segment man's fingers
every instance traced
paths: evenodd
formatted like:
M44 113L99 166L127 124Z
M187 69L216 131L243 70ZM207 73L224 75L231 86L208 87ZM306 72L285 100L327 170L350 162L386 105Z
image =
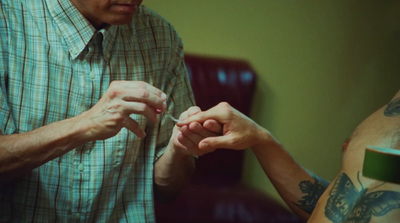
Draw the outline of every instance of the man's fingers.
M126 117L124 121L123 126L132 132L136 135L141 138L144 138L146 135L146 133L141 129L139 124L131 118L130 117Z
M188 126L191 131L197 134L201 137L204 138L213 136L217 136L219 132L212 131L206 128L201 124L197 122L193 122L188 125ZM219 125L218 123L215 124Z
M190 107L187 111L187 116L189 116L189 117L199 113L200 111L201 113L201 111L200 107L196 106L194 106Z
M186 118L196 114L202 111L201 110L200 108L196 106L193 106L191 107L180 115L179 118L181 120L185 119Z
M185 125L187 125L192 122L197 122L202 123L206 120L208 119L204 112L200 112L198 113L193 115L185 118L177 123L178 126L181 127Z
M110 86L110 90L111 98L118 97L125 101L132 102L141 102L147 104L152 107L156 109L165 110L166 106L164 102L166 101L167 95L163 92L157 88L147 83L140 81L113 81Z
M205 137L202 136L198 133L192 130L194 128L190 128L190 126L185 126L180 129L182 134L191 141L192 141L195 147L197 147L198 143ZM202 128L200 124L198 123L191 123L191 125L198 125Z
M182 126L192 122L198 122L202 123L208 120L212 119L224 124L226 114L232 111L232 107L227 103L221 103L216 106L213 107L206 111L200 112L197 113L184 119L177 123L178 126Z
M126 102L124 103L125 109L125 115L135 114L139 114L144 116L146 117L154 123L156 123L158 120L157 114L158 115L157 111L147 105L147 104L139 102Z
M187 148L192 148L197 146L194 142L187 137L182 134L181 133L178 137L178 140L181 145L181 149L185 150L185 151L189 149Z
M215 120L207 120L203 123L203 127L209 131L219 134L221 134L223 129L223 126Z
M229 136L219 136L215 137L210 137L206 138L201 141L200 141L198 146L200 150L212 150L224 148L230 148L232 149L234 145L233 144L229 142L231 141Z
M155 109L164 110L166 109L166 104L163 102L165 102L167 98L166 94L162 93L161 95L155 94L145 90L146 89L133 89L129 91L128 91L126 96L122 97L124 101L133 102L141 102L146 104Z

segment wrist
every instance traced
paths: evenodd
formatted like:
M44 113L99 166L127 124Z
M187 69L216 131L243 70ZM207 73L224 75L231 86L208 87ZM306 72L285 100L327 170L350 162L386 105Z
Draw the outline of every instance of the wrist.
M80 140L84 141L85 143L91 141L93 141L99 139L98 137L101 126L96 126L89 113L89 111L86 111L81 114L72 118L71 119L74 124L73 129L74 127L74 132Z
M84 117L80 116L76 116L69 119L64 120L62 121L69 130L68 139L72 145L72 147L76 147L86 143L94 140L94 138L91 133L90 128L87 121Z
M191 155L186 153L180 149L176 147L172 144L166 152L170 154L167 154L172 157L173 157L174 160L185 160L189 157L191 157Z
M267 148L280 143L272 136L272 135L269 131L261 127L259 127L256 132L255 134L255 138L253 146L251 148L254 150L262 150L266 148Z

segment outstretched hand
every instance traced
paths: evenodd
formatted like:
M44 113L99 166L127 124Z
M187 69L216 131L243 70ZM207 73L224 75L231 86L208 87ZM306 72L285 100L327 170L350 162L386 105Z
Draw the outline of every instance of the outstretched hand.
M192 122L185 125L175 126L173 132L172 138L171 139L174 147L182 152L187 155L198 155L200 156L216 150L212 148L199 150L199 142L205 138L210 137L216 136L222 132L222 127L219 123L214 120L208 120L204 127L202 123L196 122ZM199 107L193 106L183 113L181 115L179 119L183 120L196 114L201 111Z
M188 117L177 123L177 125L182 127L196 123L201 123L205 129L211 130L209 124L211 119L219 122L222 126L222 131L219 132L218 136L212 136L206 137L199 142L199 149L201 150L212 151L219 148L224 148L240 150L255 146L255 145L260 144L265 140L265 133L269 133L252 120L225 102L223 102L205 112L198 112Z

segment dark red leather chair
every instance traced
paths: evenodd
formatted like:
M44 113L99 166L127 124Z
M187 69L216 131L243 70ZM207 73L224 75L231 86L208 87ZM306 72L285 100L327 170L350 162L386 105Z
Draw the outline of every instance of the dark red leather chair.
M260 222L289 223L302 222L299 218L273 199L261 192L241 184L244 151L221 149L212 153L199 157L196 163L196 171L190 183L175 201L168 203L155 203L156 218L158 223L177 223L181 222L190 223L245 222L251 223ZM185 61L197 105L203 110L207 110L222 101L226 101L244 114L249 115L256 83L256 74L248 63L243 60L206 57L186 54Z

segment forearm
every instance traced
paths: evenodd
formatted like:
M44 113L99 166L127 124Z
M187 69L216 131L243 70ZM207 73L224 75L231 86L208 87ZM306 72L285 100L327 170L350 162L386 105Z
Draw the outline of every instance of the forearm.
M77 146L84 143L89 139L85 139L84 129L79 124L78 118L76 117L47 125L32 131L24 133L9 135L0 135L0 183L9 181L16 177L68 152Z
M319 198L329 185L329 183L311 173L297 163L289 153L285 150L283 146L266 131L265 133L261 133L263 139L253 146L252 149L260 163L264 171L282 198L292 210L292 211L306 219L308 218L315 206Z
M167 148L165 152L159 159L155 164L154 177L154 182L155 198L160 201L167 201L172 199L176 197L188 182L190 178L194 171L195 167L194 157L190 155L183 154L183 153L172 148Z

